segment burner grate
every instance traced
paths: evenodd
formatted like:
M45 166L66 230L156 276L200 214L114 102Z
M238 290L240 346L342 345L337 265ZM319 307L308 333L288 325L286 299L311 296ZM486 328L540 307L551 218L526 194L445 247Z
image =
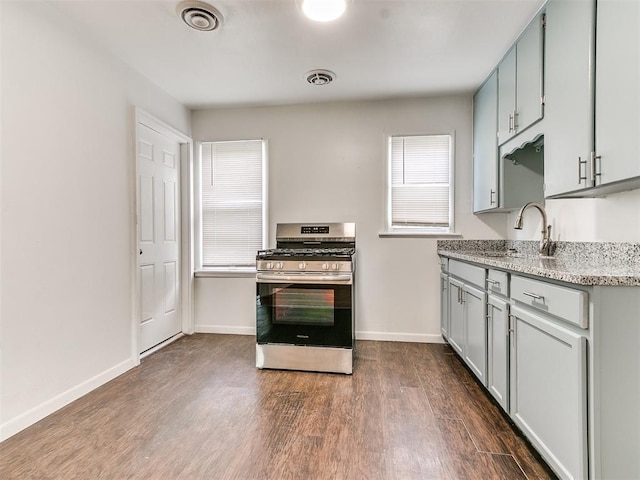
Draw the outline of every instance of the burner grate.
M355 254L355 248L298 248L294 249L284 248L275 248L277 249L259 250L256 259L265 259L279 257L285 258L308 257L339 258L349 258Z

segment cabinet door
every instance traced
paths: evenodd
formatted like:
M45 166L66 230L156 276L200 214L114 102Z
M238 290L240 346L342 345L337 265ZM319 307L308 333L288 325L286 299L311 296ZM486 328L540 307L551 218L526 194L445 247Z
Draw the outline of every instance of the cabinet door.
M499 205L498 192L498 154L497 139L498 99L497 95L498 75L495 70L474 96L473 125L473 143L474 203L473 207L474 213L495 208Z
M542 101L543 91L543 21L544 15L539 15L531 23L517 42L516 51L516 111L514 123L515 134L521 132L543 117L543 105Z
M549 0L546 7L545 56L545 124L544 159L545 196L551 196L578 190L591 186L589 168L590 157L593 150L593 79L595 0L568 1L564 0Z
M478 378L482 384L486 386L486 348L487 342L486 331L486 293L471 286L465 285L463 289L463 295L465 330L465 340L464 353L463 357L468 365Z
M487 345L487 388L505 411L509 412L508 394L509 356L509 323L507 302L498 298L493 295L489 295L487 302L487 334L488 338Z
M516 99L516 47L514 46L498 66L498 143L502 144L514 135L514 118L516 107L515 103Z
M578 479L587 477L587 440L586 341L585 337L561 326L543 316L529 312L514 305L511 309L512 319L511 372L511 415L513 419L560 477Z
M462 295L463 283L453 279L449 279L449 335L448 340L452 347L462 356L464 341L464 313L462 299Z
M441 333L445 340L448 336L448 331L449 317L448 313L449 295L448 277L446 274L440 273L441 293L441 301L440 323Z
M595 151L600 158L596 163L596 185L605 184L640 176L640 2L636 0L598 0L597 5L595 132Z

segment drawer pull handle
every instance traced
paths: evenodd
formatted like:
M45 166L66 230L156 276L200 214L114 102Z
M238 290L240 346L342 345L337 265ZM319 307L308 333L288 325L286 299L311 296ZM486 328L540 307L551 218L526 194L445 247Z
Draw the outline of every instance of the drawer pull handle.
M523 295L528 296L536 300L540 300L544 299L544 296L541 296L533 293L527 292L522 292Z
M499 287L500 283L501 282L490 279L488 279L485 281L489 284L494 285L498 285Z

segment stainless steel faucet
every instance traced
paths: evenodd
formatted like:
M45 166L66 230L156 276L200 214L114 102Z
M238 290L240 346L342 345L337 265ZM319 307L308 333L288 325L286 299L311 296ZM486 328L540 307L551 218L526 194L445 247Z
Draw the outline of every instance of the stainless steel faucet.
M526 209L530 207L534 207L542 214L542 237L539 250L541 256L552 256L555 251L555 243L551 239L551 225L547 225L547 215L543 205L535 202L528 202L520 210L515 221L514 228L520 230L523 228L523 214Z

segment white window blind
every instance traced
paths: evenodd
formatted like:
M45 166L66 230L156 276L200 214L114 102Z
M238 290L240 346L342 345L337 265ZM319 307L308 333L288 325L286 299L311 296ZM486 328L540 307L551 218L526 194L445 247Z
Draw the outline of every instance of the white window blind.
M257 140L202 143L201 182L202 267L243 267L255 265L256 252L263 247L263 140Z
M424 136L395 136L390 138L390 167L391 173L390 186L390 229L405 228L450 229L452 225L452 209L450 204L451 192L451 135L426 135Z

